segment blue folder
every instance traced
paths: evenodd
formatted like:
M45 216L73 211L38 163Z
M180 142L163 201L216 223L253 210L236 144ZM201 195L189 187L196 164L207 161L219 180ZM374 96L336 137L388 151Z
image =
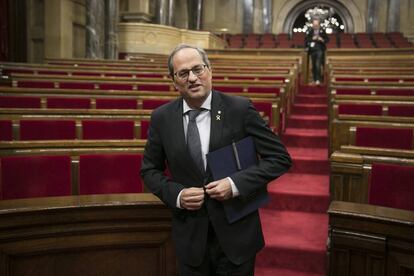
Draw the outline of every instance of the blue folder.
M241 140L207 154L207 161L214 180L219 180L228 177L237 172L248 168L257 164L258 160L253 138L249 136ZM243 200L237 197L223 202L225 212L229 223L232 223L239 220L257 210L269 201L269 198L266 187L264 187L248 198Z

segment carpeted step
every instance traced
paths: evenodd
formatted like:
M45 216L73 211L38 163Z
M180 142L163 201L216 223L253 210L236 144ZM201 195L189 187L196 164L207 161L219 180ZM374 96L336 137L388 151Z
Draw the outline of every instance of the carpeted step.
M302 85L301 85L299 87L299 94L322 94L326 95L327 93L327 88L325 85L321 86Z
M300 271L287 269L281 269L270 267L257 267L256 265L255 272L254 276L324 276L327 274L323 273L313 273Z
M327 96L323 94L319 95L320 94L313 94L315 95L309 94L299 94L295 96L295 103L303 103L322 104L327 104L328 102Z
M304 128L313 128L326 129L328 125L328 116L326 115L307 115L291 114L287 122L287 127Z
M305 103L307 104L301 103L294 103L292 107L292 114L309 115L327 115L328 111L327 110L327 105L325 104L311 104Z
M328 218L326 214L285 211L277 211L266 209L261 209L260 212L266 244L265 248L259 253L256 259L256 267L276 267L280 269L287 269L315 273L324 273L326 265L326 246L328 227Z
M293 164L289 172L293 173L316 174L330 174L330 166L328 158L328 152L326 148L312 148L292 147L288 147L288 151L293 159Z
M326 129L313 129L291 128L287 128L282 138L285 145L289 147L305 147L324 148L328 148L328 135Z
M292 173L287 173L268 185L268 191L272 200L266 205L266 209L307 212L326 213L329 205L329 175L300 174Z

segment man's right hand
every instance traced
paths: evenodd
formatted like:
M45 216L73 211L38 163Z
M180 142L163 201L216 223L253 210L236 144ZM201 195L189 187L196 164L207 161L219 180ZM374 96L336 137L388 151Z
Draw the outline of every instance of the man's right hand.
M189 210L196 210L200 209L204 201L204 197L205 193L203 188L199 188L193 187L191 188L187 188L182 190L180 197L180 202L181 208L183 208Z

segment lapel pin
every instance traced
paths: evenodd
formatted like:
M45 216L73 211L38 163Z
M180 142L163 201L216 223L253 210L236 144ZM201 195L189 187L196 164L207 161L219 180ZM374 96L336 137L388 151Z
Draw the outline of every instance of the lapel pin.
M221 110L218 110L218 114L221 114Z
M221 118L220 117L220 115L216 115L216 119L218 122Z

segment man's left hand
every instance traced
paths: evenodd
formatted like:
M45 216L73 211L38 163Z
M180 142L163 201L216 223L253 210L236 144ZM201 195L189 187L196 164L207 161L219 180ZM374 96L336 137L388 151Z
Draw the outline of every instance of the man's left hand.
M219 201L223 201L231 198L232 196L232 190L231 185L228 179L229 178L225 178L220 180L212 182L205 186L206 190L206 192L210 197Z

